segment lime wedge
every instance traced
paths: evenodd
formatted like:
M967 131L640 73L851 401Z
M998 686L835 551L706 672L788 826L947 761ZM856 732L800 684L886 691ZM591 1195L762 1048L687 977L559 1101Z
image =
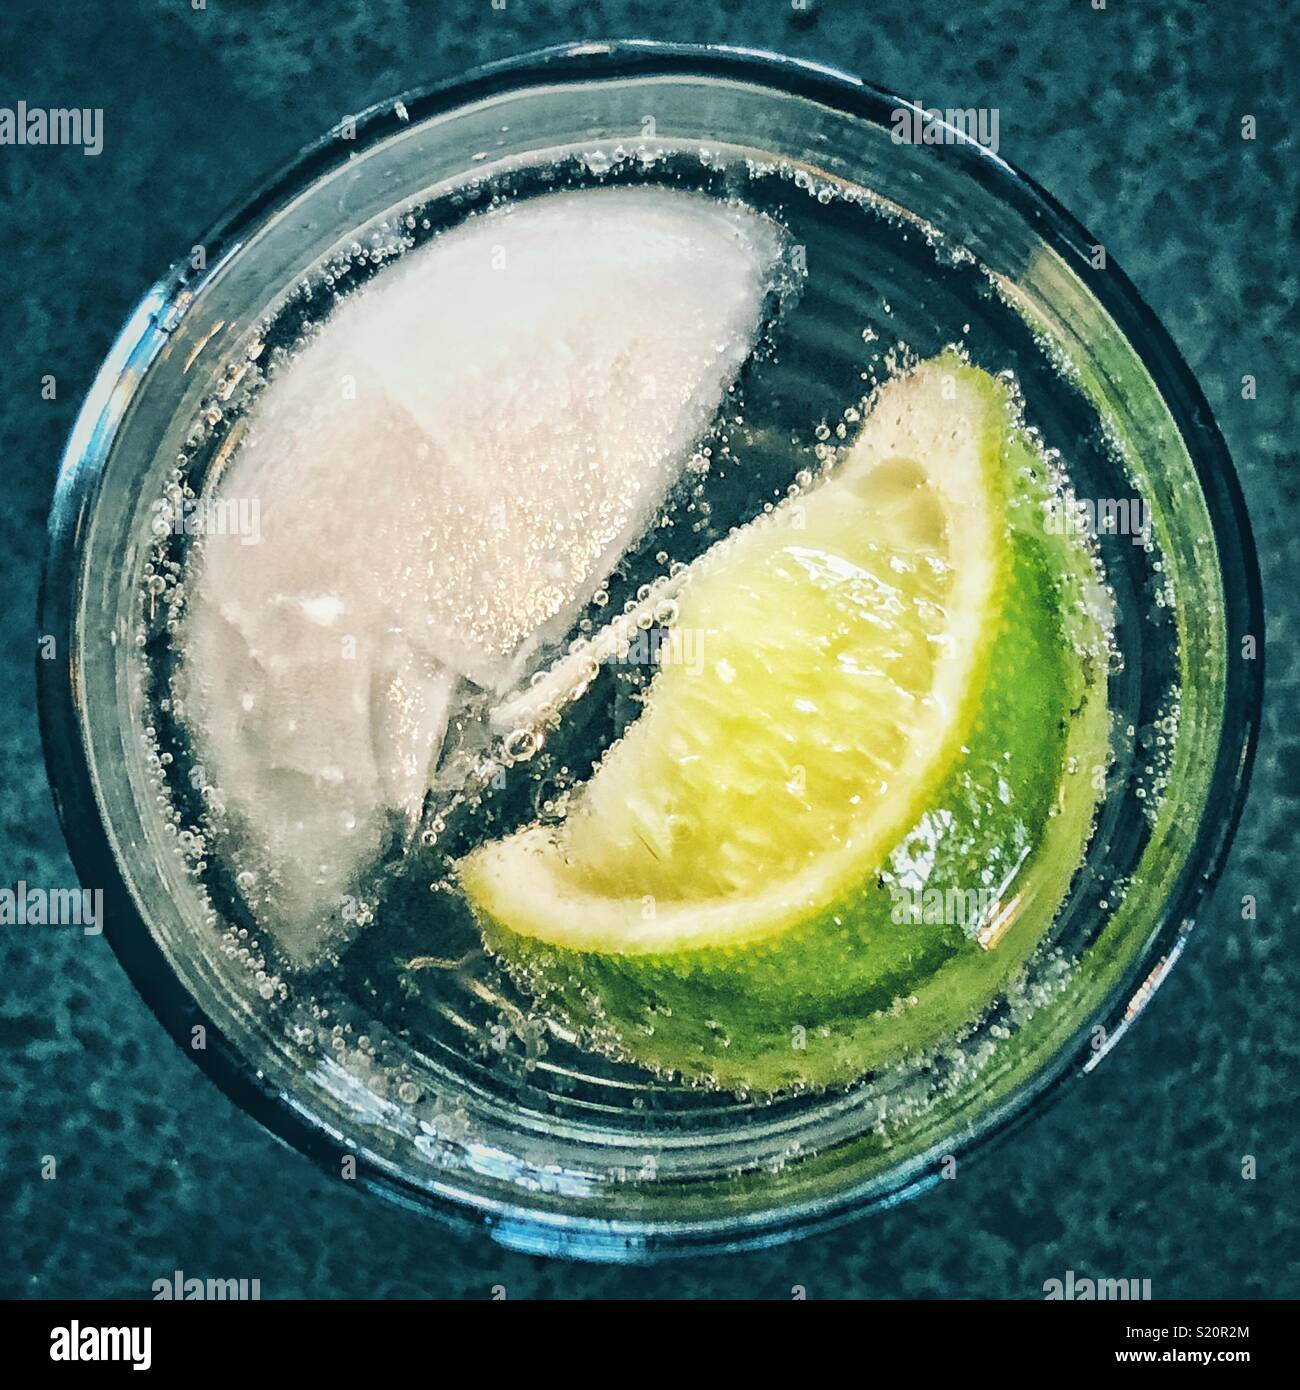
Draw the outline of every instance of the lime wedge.
M1053 587L1010 536L1007 489L1020 451L1004 387L949 353L884 386L855 447L830 479L737 533L698 562L683 590L644 713L604 758L561 826L536 826L474 851L458 870L490 945L589 1038L649 1066L758 1090L849 1079L863 1068L865 1018L882 1014L956 954L985 949L958 924L899 921L891 888L939 865L979 882L1021 864L1054 794L1063 722L1060 638Z

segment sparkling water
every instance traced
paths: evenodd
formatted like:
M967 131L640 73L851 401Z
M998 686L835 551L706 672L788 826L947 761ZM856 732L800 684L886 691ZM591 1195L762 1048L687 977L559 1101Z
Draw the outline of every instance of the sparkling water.
M371 228L270 309L220 406L196 422L163 515L215 494L261 501L259 542L162 527L140 600L150 759L207 911L194 929L221 939L230 981L304 1057L318 1056L387 1124L398 1110L427 1144L458 1144L475 1130L473 1094L497 1097L555 1123L646 1135L728 1127L753 1109L771 1119L816 1099L738 1097L604 1056L544 1013L488 954L448 867L472 846L535 821L563 819L568 799L640 710L673 618L673 585L710 546L834 468L882 380L951 344L1016 385L1032 432L1067 452L1045 454L1060 500L1115 471L1111 442L995 282L966 251L894 205L790 166L690 146L544 163L486 177ZM880 1124L902 1123L996 1053L996 1041L1064 985L1074 945L1047 937L1034 965L997 1008L996 1030L946 1044L927 1065L872 1079ZM1076 632L1082 660L1123 681L1105 626L1108 583L1147 594L1158 581L1158 557L1147 544L1093 551L1094 576ZM556 670L564 717L539 737L534 676ZM269 743L256 718L267 705L291 724ZM632 641L591 649L619 614ZM321 443L355 464L343 485ZM289 590L298 606L277 615L271 595ZM578 204L605 204L595 231ZM524 231L516 237L499 210L515 208ZM555 466L579 457L579 484ZM438 368L434 389L420 375L422 362Z

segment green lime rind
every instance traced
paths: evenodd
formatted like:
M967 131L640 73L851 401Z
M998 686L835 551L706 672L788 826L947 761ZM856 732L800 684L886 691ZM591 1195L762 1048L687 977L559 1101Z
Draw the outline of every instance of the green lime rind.
M1104 741L1105 708L1075 652L1084 562L1040 525L1047 486L1039 457L1012 421L1010 400L1001 384L947 354L922 368L916 388L931 413L915 435L928 468L958 497L964 484L943 454L947 412L957 410L975 431L984 500L957 517L968 529L982 512L1000 559L967 688L922 781L906 785L904 808L885 847L844 875L825 877L824 894L800 911L771 918L764 929L653 949L581 940L565 922L586 917L582 897L547 906L524 856L477 855L461 868L488 944L543 1004L589 1042L628 1060L735 1089L765 1092L846 1082L901 1057L928 1050L978 1017L1041 942L1087 844L1095 798L1084 778L1065 775L1067 755L1080 764ZM874 445L900 437L886 410L877 415ZM941 909L954 898L969 905L961 916ZM968 909L975 891L984 896L982 917Z
M657 1071L675 1072L733 1089L765 1092L846 1082L907 1052L923 1050L975 1019L1019 966L1051 918L1038 907L1031 933L1018 922L989 950L978 944L961 924L907 920L895 891L920 887L943 894L1019 883L1040 868L1034 848L1042 843L1061 780L1067 727L1081 684L1062 639L1057 582L1045 546L1019 533L1011 540L1012 580L975 722L962 753L919 819L881 870L806 921L769 941L636 956L562 949L514 932L498 919L482 918L485 941L540 1000L590 1043ZM907 1015L919 990L925 994L924 1024L917 1029ZM1064 850L1072 865L1082 849L1077 840Z

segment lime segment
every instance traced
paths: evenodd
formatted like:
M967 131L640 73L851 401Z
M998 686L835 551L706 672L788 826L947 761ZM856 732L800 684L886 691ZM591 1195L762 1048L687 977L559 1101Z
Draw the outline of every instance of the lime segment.
M849 1078L859 1069L860 1014L882 1009L957 953L983 949L958 926L898 920L887 908L900 845L959 876L983 864L1019 863L1054 793L1061 724L1057 704L1067 684L1057 668L1059 637L1052 587L1012 542L1006 512L1014 434L1006 390L993 378L948 353L885 385L856 445L829 478L716 546L691 572L643 714L605 756L560 827L537 826L474 851L458 869L490 944L575 1021L644 1063L758 1089ZM1008 658L1007 642L1040 662L1023 689L1038 705L1021 721L1014 686L992 662Z

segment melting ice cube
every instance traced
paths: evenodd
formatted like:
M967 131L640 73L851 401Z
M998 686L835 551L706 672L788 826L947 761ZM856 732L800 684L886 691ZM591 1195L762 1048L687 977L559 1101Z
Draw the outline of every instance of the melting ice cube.
M247 434L218 482L221 497L258 501L260 542L206 539L187 616L181 681L197 755L276 885L269 922L293 957L309 961L320 930L361 868L380 851L391 811L415 826L460 679L500 693L514 684L541 642L561 635L653 516L752 346L783 234L756 214L696 195L661 189L611 189L557 193L482 214L407 256L338 306L319 334L272 381L250 416Z

